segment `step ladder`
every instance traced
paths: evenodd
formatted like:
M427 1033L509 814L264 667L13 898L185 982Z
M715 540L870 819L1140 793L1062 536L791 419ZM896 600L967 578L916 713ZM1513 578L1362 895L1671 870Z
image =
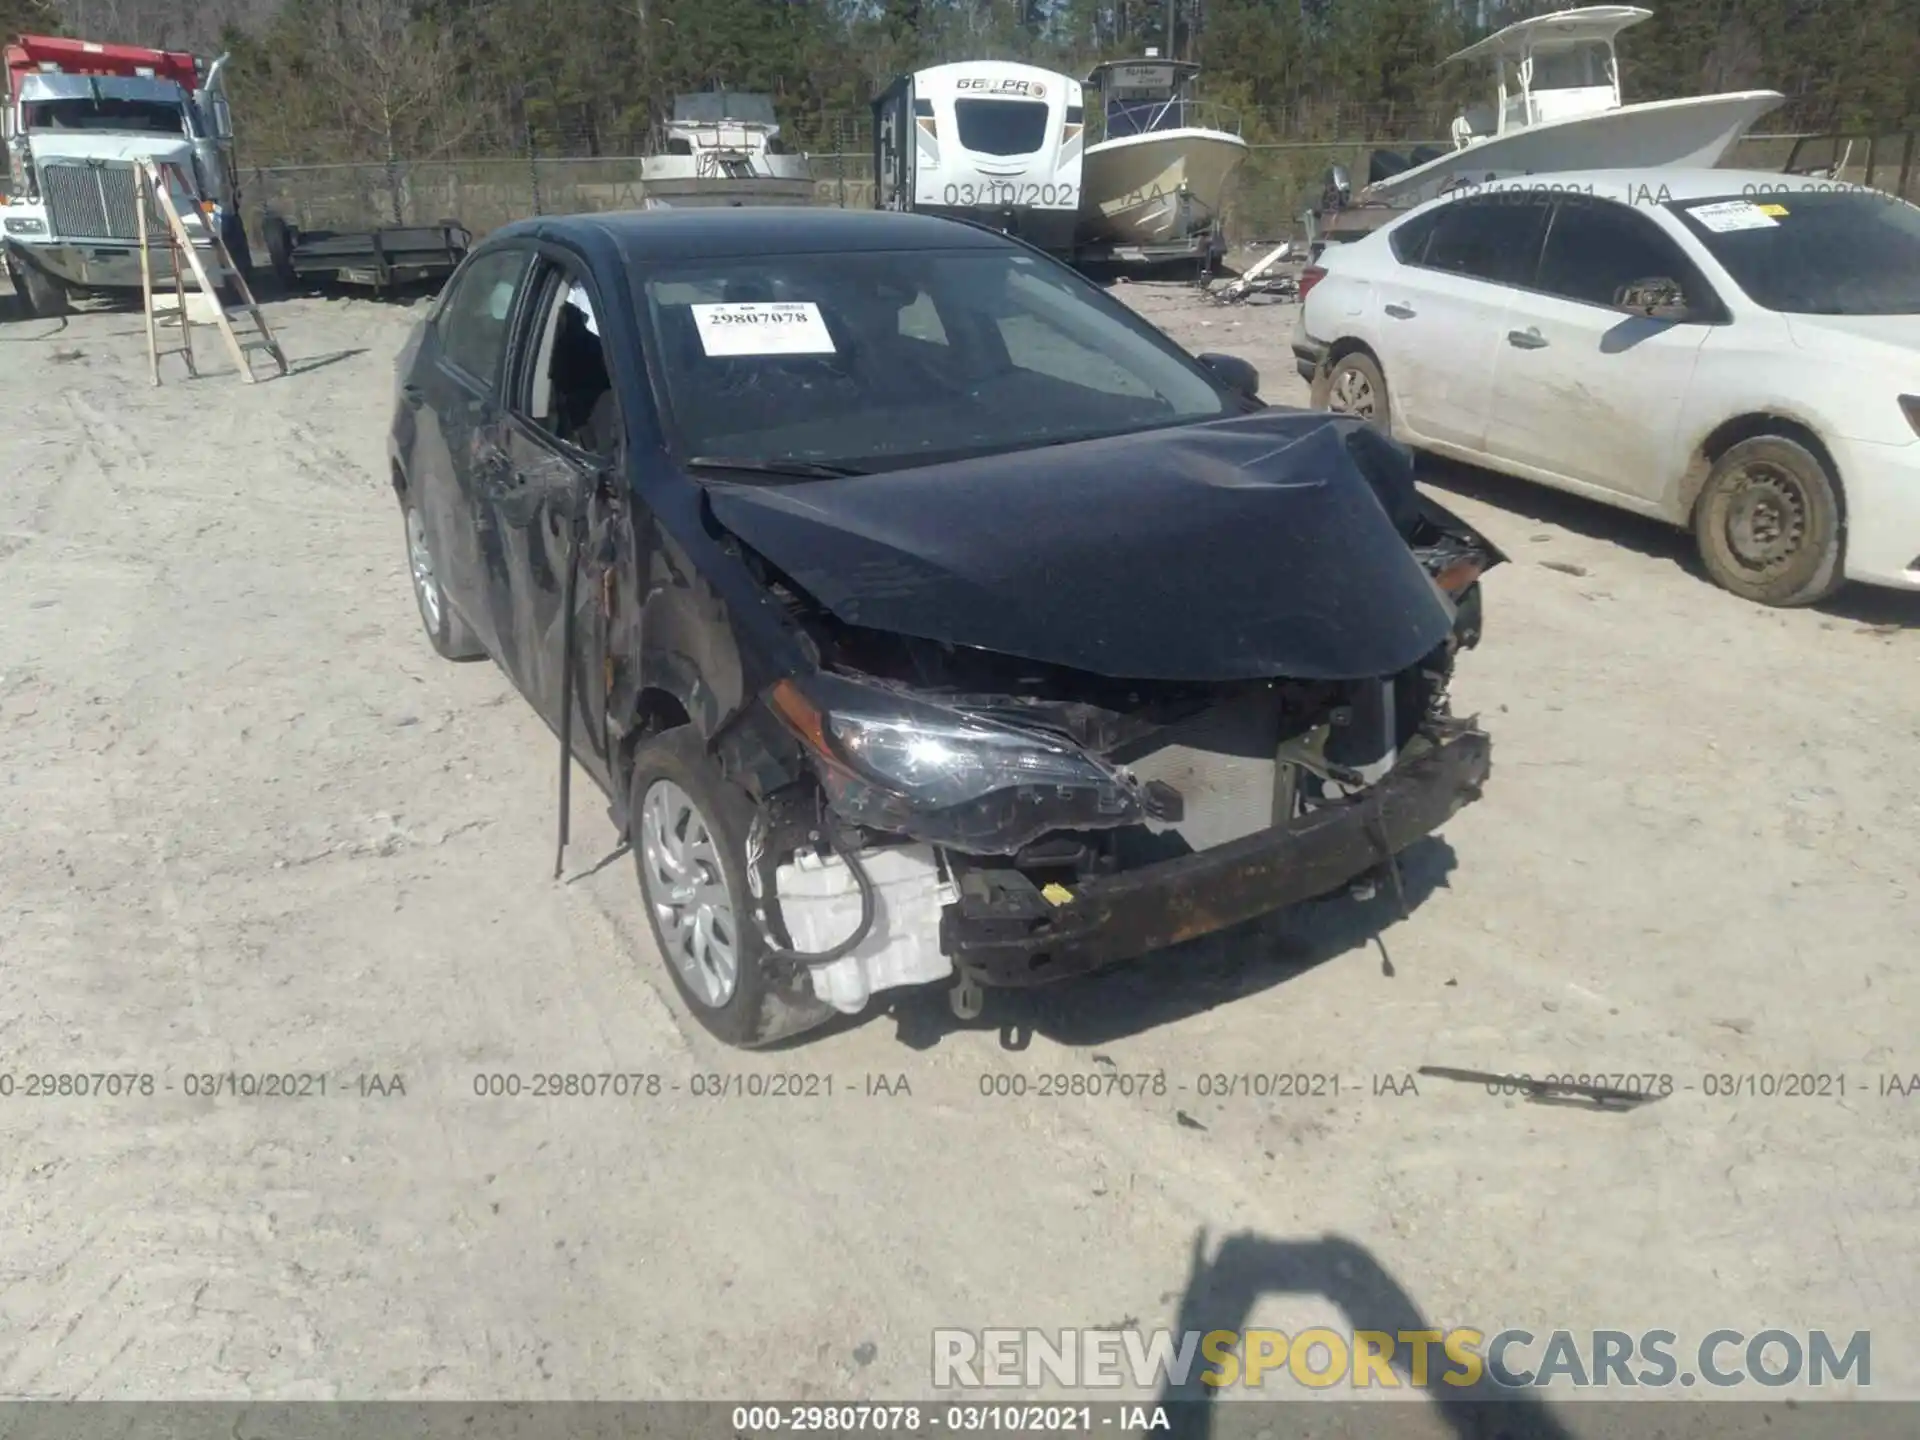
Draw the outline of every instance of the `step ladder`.
M180 353L190 376L198 378L192 343L192 319L187 306L186 274L189 270L208 303L243 380L256 383L251 355L264 350L276 363L280 375L288 374L288 363L246 281L233 262L222 239L199 206L194 189L177 164L143 157L135 160L136 212L151 377L155 387L161 384L159 364L162 355ZM184 222L178 197L185 199L207 226L210 251L242 302L239 306L227 306ZM155 260L150 238L150 220L158 220L165 232L167 258L172 276L172 298L156 295ZM181 342L176 346L161 347L158 328L165 323L178 324ZM235 321L252 328L236 332Z

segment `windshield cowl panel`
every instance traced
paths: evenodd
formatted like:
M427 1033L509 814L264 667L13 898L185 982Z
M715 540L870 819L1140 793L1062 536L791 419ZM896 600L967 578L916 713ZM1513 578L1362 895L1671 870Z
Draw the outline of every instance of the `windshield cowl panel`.
M1193 423L1241 413L1228 391L1195 361L1093 286L1048 261L1012 250L916 250L737 258L645 269L638 277L674 451L683 457L729 457L762 465L888 471Z

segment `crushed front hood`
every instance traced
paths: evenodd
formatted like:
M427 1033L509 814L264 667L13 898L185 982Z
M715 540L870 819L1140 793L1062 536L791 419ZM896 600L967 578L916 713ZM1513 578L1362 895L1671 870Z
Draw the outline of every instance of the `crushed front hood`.
M1128 679L1215 682L1262 678L1353 679L1397 673L1429 654L1449 633L1452 610L1414 558L1347 442L1358 424L1316 412L1271 410L1244 417L876 475L770 485L708 483L714 517L845 623Z

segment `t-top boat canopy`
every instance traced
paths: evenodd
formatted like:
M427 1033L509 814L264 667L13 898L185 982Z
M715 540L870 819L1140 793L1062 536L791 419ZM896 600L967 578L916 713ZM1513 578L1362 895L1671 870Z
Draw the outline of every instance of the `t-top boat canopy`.
M1516 22L1447 58L1446 64L1477 60L1493 61L1496 73L1496 109L1491 113L1471 111L1455 123L1453 139L1459 145L1544 121L1566 119L1618 108L1624 103L1614 42L1620 32L1652 17L1649 9L1624 5L1598 5L1575 8Z
M1144 58L1105 62L1090 69L1082 84L1101 93L1106 140L1187 128L1196 123L1195 102L1189 98L1190 87L1202 69L1196 62L1164 59L1151 50Z

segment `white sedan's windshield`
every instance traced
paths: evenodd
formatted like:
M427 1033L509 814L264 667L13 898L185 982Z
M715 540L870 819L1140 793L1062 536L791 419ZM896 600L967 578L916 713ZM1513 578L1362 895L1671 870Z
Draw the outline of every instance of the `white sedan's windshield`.
M1882 192L1858 189L1794 189L1783 183L1779 190L1673 203L1672 208L1754 302L1781 313L1859 315L1920 314L1920 209Z
M1215 418L1230 412L1230 402L1193 362L1090 286L1031 256L1001 252L901 251L720 260L647 271L642 282L669 402L671 430L685 455L887 468Z

